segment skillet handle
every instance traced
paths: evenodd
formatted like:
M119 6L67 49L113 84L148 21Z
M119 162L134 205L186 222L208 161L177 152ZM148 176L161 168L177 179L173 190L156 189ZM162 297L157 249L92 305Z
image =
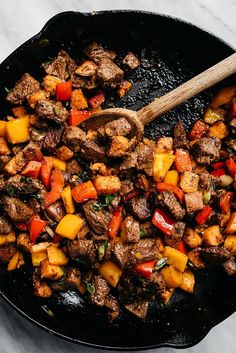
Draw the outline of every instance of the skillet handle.
M236 73L236 53L235 53L191 79L168 93L161 97L156 99L148 105L139 110L137 113L139 120L145 125L149 123L155 119L159 117L168 111L184 102L206 89L212 86L231 75ZM235 89L236 92L236 86Z

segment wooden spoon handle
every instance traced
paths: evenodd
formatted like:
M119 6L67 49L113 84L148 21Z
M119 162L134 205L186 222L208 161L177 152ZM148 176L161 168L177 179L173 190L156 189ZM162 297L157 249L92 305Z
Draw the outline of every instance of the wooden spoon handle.
M217 83L236 72L236 53L235 53L203 72L171 91L160 98L156 98L153 102L139 110L137 113L139 120L145 125L149 123L155 119L178 105Z

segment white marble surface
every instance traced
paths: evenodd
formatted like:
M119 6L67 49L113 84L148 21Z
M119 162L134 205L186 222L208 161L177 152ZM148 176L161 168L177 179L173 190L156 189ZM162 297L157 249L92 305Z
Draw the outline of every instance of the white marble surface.
M58 12L69 10L89 12L95 10L122 9L142 9L172 15L186 20L202 27L220 37L236 48L236 0L116 0L0 0L0 62L9 55L14 49L40 30L47 20ZM53 352L62 353L87 352L95 352L95 350L74 345L52 336L44 332L23 319L11 309L1 300L0 303L0 353L49 353ZM232 353L236 351L236 339L235 335L236 313L222 323L213 329L201 343L194 347L186 350L186 352L197 353ZM164 353L173 352L176 350L166 349L161 349L157 352Z

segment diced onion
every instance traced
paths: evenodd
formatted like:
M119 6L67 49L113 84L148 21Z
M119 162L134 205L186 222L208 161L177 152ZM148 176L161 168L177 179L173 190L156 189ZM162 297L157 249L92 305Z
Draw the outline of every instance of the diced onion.
M220 175L221 185L222 187L226 187L230 185L233 181L233 178L231 176L227 175L222 175L221 177Z

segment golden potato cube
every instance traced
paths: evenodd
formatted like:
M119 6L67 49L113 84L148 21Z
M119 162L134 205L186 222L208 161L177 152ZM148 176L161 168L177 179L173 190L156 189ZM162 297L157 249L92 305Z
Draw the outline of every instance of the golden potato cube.
M73 240L75 239L79 231L83 225L84 224L84 220L78 215L70 214L66 214L61 220L57 226L56 230L56 234L57 233L63 237Z
M7 138L10 143L15 144L22 143L30 139L29 130L29 118L30 117L26 116L25 117L21 117L13 120L8 121L6 124L6 130Z
M195 282L194 274L189 270L185 270L182 275L182 282L180 286L178 287L185 291L189 293L193 293L193 290Z
M209 106L206 110L203 117L204 122L210 125L214 124L215 122L220 121L224 119L225 110L221 109L222 108L217 108L215 109Z
M166 246L164 250L163 256L168 258L168 264L172 265L173 266L181 272L184 272L185 269L187 264L188 259L187 255L184 254L178 250L169 246Z
M228 134L228 130L226 126L223 122L219 121L217 122L209 128L208 135L209 137L213 137L221 139L225 138Z
M167 266L163 268L160 273L161 273L168 288L175 288L180 286L182 282L182 279L183 273L171 266Z
M7 271L12 271L17 269L21 267L25 262L22 254L18 251L13 255L13 256L8 264Z
M96 188L97 192L99 195L104 194L112 194L117 192L120 191L121 187L121 183L119 178L116 176L102 176L98 175L94 180L94 187Z
M186 244L191 248L195 248L202 245L202 239L196 231L188 227L187 227L185 231L183 239Z
M233 212L231 215L229 220L227 224L225 229L225 233L228 234L236 233L236 212Z
M12 231L6 235L0 235L0 246L5 245L3 244L11 243L15 242L16 238L15 233L16 232Z
M106 261L102 263L99 269L99 272L100 274L112 287L116 287L118 283L122 273L122 271L114 262L110 261Z
M196 173L190 172L184 172L181 174L180 181L180 186L183 191L183 192L188 193L198 191L199 177Z
M45 250L44 250L37 252L33 252L31 253L31 257L32 265L36 267L40 266L41 262L46 259L47 259L47 251Z
M0 138L0 156L5 155L9 155L11 152L9 148L5 139L1 137Z
M58 152L56 152L59 159L66 162L67 161L71 159L74 155L74 152L71 150L66 146L62 146L56 151Z
M57 84L62 82L63 81L59 78L51 75L46 75L43 80L44 87L45 91L53 95L55 94Z
M28 102L29 106L33 109L35 109L36 106L38 101L41 100L46 100L48 96L47 92L44 91L44 90L40 90L34 93L28 98Z
M223 242L223 238L221 233L220 231L220 227L217 225L213 225L204 230L203 235L203 242L208 246L217 246Z
M158 182L162 180L165 176L168 170L169 170L175 159L175 157L173 154L165 153L155 153L154 156L154 178L156 182Z
M57 280L63 277L64 273L63 269L59 266L55 265L51 265L48 260L49 259L46 259L41 262L41 277L43 278L47 278L53 280Z
M164 304L167 305L171 298L174 292L174 288L170 288L166 290L161 294L161 298Z
M233 256L236 255L236 235L228 235L225 240L224 243L224 247L228 249Z
M72 91L71 100L71 108L74 109L84 109L88 108L88 103L86 98L84 94L83 95L83 91L79 88Z
M51 265L56 265L63 266L67 264L69 260L62 250L54 246L49 246L47 249L48 260Z

